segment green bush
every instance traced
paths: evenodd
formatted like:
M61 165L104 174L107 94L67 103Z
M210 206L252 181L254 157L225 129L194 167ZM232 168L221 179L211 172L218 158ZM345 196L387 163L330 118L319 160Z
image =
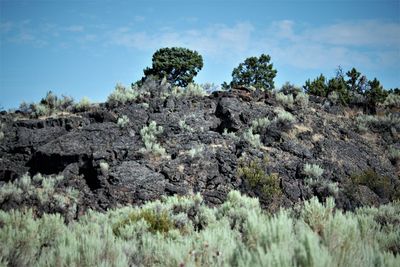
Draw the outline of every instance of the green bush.
M277 92L275 96L278 103L279 103L284 106L291 108L293 107L294 99L292 94L285 95L285 94L281 92Z
M121 129L125 128L129 125L130 121L128 117L126 115L122 115L122 116L118 118L117 123L118 127Z
M266 198L270 200L280 196L282 193L280 186L280 179L277 173L267 174L265 173L264 168L268 161L265 157L263 162L259 159L248 160L242 159L239 161L238 174L241 177L247 182L252 189L257 189L259 188L262 194L262 197Z
M275 112L277 116L276 115L275 121L281 123L292 123L296 120L294 116L289 112L288 112L281 108L277 108L273 111Z
M5 124L0 122L0 140L1 142L4 138L4 134L3 129L4 131Z
M75 104L75 110L78 112L84 112L89 110L91 105L89 98L85 97L83 97L79 102Z
M266 117L264 118L258 118L252 121L251 126L253 132L258 133L262 133L272 122Z
M390 147L389 150L389 154L388 156L391 161L395 164L395 163L400 161L400 149L394 147Z
M295 100L295 104L299 105L300 107L305 108L308 106L309 100L309 96L306 94L302 92L299 92L296 96Z
M127 88L121 84L117 84L114 91L109 95L107 100L108 104L112 107L132 101L136 99L139 95L139 94L136 90Z
M262 147L262 144L260 139L260 135L258 134L254 134L252 128L249 128L249 129L243 132L242 136L243 140L244 140L252 146L256 148L258 148Z
M36 217L32 211L0 211L0 244L6 244L0 248L0 265L5 266L195 266L363 266L399 266L400 203L396 202L376 208L364 208L345 213L334 208L334 202L330 197L322 204L315 198L305 202L300 208L299 216L291 210L284 209L274 214L262 212L257 199L245 196L236 191L231 191L228 195L225 202L218 207L210 208L205 205L200 195L184 197L176 196L165 198L160 201L149 202L142 207L127 207L109 210L105 213L91 211L80 217L78 221L66 224L58 214Z
M60 189L59 184L64 178L63 176L42 176L41 174L37 174L31 178L28 174L26 174L12 182L9 182L0 187L0 205L4 206L17 206L21 209L28 206L33 207L34 205L36 212L42 212L49 209L55 211L62 211L64 214L66 219L70 220L75 217L75 214L77 207L79 193L76 189L69 187Z
M144 143L145 147L144 149L141 149L141 151L147 153L151 153L157 156L165 157L169 157L168 156L165 149L157 142L157 135L160 135L163 131L163 127L161 126L157 126L156 122L155 121L151 121L149 125L144 127L140 130L140 134Z
M389 198L393 196L395 192L395 190L392 186L390 178L385 176L380 175L371 169L365 171L358 174L354 174L350 177L352 181L354 184L363 185L367 186L369 188L376 193L381 197L389 197Z
M389 108L400 108L400 95L392 93L388 95L383 103L383 106Z

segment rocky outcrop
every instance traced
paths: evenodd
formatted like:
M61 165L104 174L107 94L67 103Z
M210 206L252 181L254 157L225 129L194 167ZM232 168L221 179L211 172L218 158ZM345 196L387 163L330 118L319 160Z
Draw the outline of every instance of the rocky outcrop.
M1 119L6 125L4 138L0 143L0 183L16 180L24 173L63 174L66 178L66 185L76 187L82 191L80 202L81 208L107 209L118 204L139 204L159 198L164 195L201 193L208 204L215 205L222 203L230 190L238 189L252 196L258 196L265 207L271 206L271 198L258 195L263 190L249 187L238 172L239 160L245 156L251 158L269 158L263 167L266 174L278 174L281 194L277 203L281 205L292 205L315 194L322 198L332 194L322 188L310 188L304 181L303 167L306 163L320 165L324 170L323 175L325 182L338 183L339 191L335 196L337 202L342 208L351 209L356 205L385 203L394 197L382 196L364 184L350 183L357 188L357 194L348 195L350 176L370 170L390 181L390 186L399 190L398 165L391 163L387 156L388 140L395 145L399 145L397 129L368 135L358 134L352 117L347 117L344 109L339 107L330 112L319 99L310 102L307 108L296 106L285 108L295 116L293 123L283 124L274 121L278 104L270 94L253 94L246 91L245 95L236 93L217 92L207 97L172 97L147 99L148 104L133 103L109 109L104 104L89 112L39 120L20 120L13 114L3 114ZM163 133L157 137L161 146L165 148L169 157L159 157L142 151L144 144L139 131L153 121L163 128ZM253 119L268 118L273 122L260 133L261 148L252 147L243 137L243 133L252 126ZM130 122L125 128L120 128L116 122L121 115L126 115ZM236 136L223 135L225 129ZM380 134L390 136L382 140Z

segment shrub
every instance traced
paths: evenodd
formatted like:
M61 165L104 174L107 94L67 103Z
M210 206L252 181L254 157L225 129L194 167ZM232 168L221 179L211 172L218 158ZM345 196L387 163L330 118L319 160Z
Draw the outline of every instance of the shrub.
M314 164L307 164L309 163L305 164L303 170L305 175L310 178L316 178L314 179L320 178L323 173L324 169L319 166L320 165Z
M272 123L267 117L265 118L258 118L252 121L251 126L252 131L256 133L261 133Z
M122 117L119 117L117 121L117 125L118 125L120 129L126 128L130 122L129 118L125 115L122 115Z
M284 93L280 92L278 94L277 92L275 96L277 101L284 106L289 107L289 108L293 107L294 99L292 94L286 95Z
M189 83L186 87L186 88L175 86L173 87L171 92L173 96L178 97L188 97L199 96L201 97L206 95L206 93L202 86L197 84L191 83Z
M194 129L188 125L186 123L184 119L179 121L179 126L182 131L185 131L190 133L194 132Z
M197 84L191 83L189 83L183 92L185 96L202 96L206 95L206 93L202 86Z
M392 93L388 95L383 103L383 106L389 108L400 108L400 95Z
M304 202L298 215L290 209L284 209L274 214L263 212L257 199L242 195L237 191L231 191L220 206L212 208L206 206L199 194L187 197L173 196L145 204L141 207L127 207L108 210L104 213L91 211L80 217L78 221L68 224L57 214L44 216L37 218L31 210L23 211L14 210L7 212L0 209L0 244L8 244L0 249L0 263L6 266L184 266L372 266L397 266L399 259L398 249L400 202L395 202L375 208L364 208L345 213L335 208L333 199L329 198L323 204L316 198Z
M46 105L42 104L34 104L33 107L33 117L39 118L37 117L47 116L51 114L50 111Z
M397 198L399 195L398 189L394 188L389 177L377 174L374 170L370 169L357 174L353 174L350 178L353 184L358 185L364 185L368 187L380 197L386 197L390 199Z
M36 205L38 208L38 212L43 212L44 208L48 209L57 210L61 209L64 213L68 221L75 217L76 208L79 192L72 188L68 187L64 190L62 189L58 189L58 184L65 178L62 176L42 176L41 174L37 174L31 178L27 173L15 181L7 183L0 188L0 205L6 205L14 206L16 205L20 208L26 207L26 205Z
M298 87L294 85L289 83L290 82L285 82L285 84L283 84L279 91L280 92L286 95L298 95L296 94L301 93L301 88Z
M223 133L221 134L225 137L227 137L235 141L236 142L240 140L240 137L236 136L237 135L233 132L229 132L228 134L228 129L225 128Z
M66 111L73 107L74 103L74 99L72 97L63 95L62 94L62 98L57 100L57 108L61 111Z
M260 188L261 193L264 198L272 199L277 197L281 195L282 191L280 187L280 179L277 173L273 173L269 175L266 174L263 166L269 161L265 157L263 163L258 159L251 160L249 161L242 158L239 162L238 173L239 176L243 177L244 180L248 182L248 183L252 189L256 189Z
M201 157L201 153L204 151L204 147L203 145L200 145L196 146L191 149L187 152L190 157L192 158L197 157Z
M4 131L5 124L0 122L0 140L1 142L4 138L4 134L3 129Z
M138 97L139 93L136 90L127 88L121 84L117 84L115 87L114 91L108 96L108 101L107 99L108 104L112 107L122 104L122 105L128 102L130 102L134 100Z
M150 153L151 153L157 156L166 157L167 157L166 151L156 140L156 136L161 134L163 131L163 127L161 126L157 126L156 122L155 121L151 121L149 125L142 128L140 131L141 136L145 146L145 148L140 150L143 152Z
M308 163L304 165L303 172L306 175L305 182L306 185L311 188L320 189L327 191L330 195L336 196L339 191L338 184L336 183L331 182L328 180L324 179L321 177L324 171L319 165L313 164L308 164Z
M390 147L389 150L389 155L388 155L390 160L395 164L396 162L400 161L400 149L399 149L395 147Z
M334 104L338 104L339 100L339 94L335 91L333 91L329 93L327 98Z
M260 140L260 135L258 134L253 134L253 132L252 128L249 129L245 131L244 131L242 136L244 140L254 147L257 148L263 147L262 146L262 144Z
M280 108L277 108L274 110L277 115L276 119L274 119L278 122L285 123L291 123L295 121L295 118L291 113L284 110Z
M106 162L100 162L100 164L99 164L101 172L103 176L107 176L108 174L109 168L109 164Z
M308 105L309 100L309 96L306 94L302 92L300 92L296 95L295 102L295 103L303 108L306 108Z
M391 114L383 116L369 115L360 115L355 118L357 130L361 132L365 132L372 128L376 131L381 132L386 131L387 129L391 130L392 128L397 130L400 129L400 117L395 115L396 114Z
M78 112L84 112L89 110L91 105L89 98L85 97L83 97L75 106L75 110Z

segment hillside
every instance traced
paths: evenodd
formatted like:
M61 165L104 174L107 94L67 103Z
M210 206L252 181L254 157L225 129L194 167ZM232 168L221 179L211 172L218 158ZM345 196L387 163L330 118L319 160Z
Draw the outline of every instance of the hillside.
M319 205L317 199L344 211L353 211L358 207L388 204L400 199L400 162L398 153L400 146L400 119L398 111L386 109L374 116L365 116L360 108L346 108L328 99L299 93L291 95L242 87L226 91L214 92L208 95L185 92L173 92L161 84L154 83L151 87L143 86L134 100L123 103L109 101L105 103L88 105L79 111L54 112L49 116L32 119L21 111L1 114L3 137L0 144L0 207L4 211L32 209L28 215L40 219L44 214L60 213L66 223L85 218L89 209L107 213L117 218L110 223L116 232L115 224L123 213L113 209L127 205L140 206L146 202L151 211L164 196L175 196L175 201L185 201L182 196L199 198L202 205L224 209L229 192L237 191L244 195L258 198L262 209L274 214L281 208L294 209L307 200L308 205ZM139 214L120 221L118 225L144 218L150 225L150 215ZM399 239L394 238L388 251L398 253ZM194 204L195 210L184 210L192 221L199 206ZM398 217L393 213L392 227L398 227ZM156 262L144 260L136 264L150 266ZM233 192L227 202L235 203ZM248 204L258 210L258 204L254 204ZM163 227L159 221L154 227ZM204 265L214 265L211 260ZM168 205L169 212L175 210ZM157 228L156 232L165 230Z
M377 205L386 203L399 197L399 159L390 155L389 151L399 147L399 116L392 112L366 121L367 116L360 115L362 111L331 104L327 99L311 97L309 101L301 100L302 94L293 101L277 98L276 94L247 90L243 88L225 92L215 92L208 96L168 95L157 95L144 94L134 102L121 105L100 104L90 107L87 111L35 119L22 118L18 113L2 115L4 138L1 143L0 181L5 182L13 181L27 172L32 176L38 173L64 175L65 185L75 187L82 191L78 206L81 212L89 208L104 210L120 204L138 204L173 194L186 195L199 192L210 205L221 204L229 191L236 190L259 198L264 207L274 209L281 206L289 207L298 202L316 196L322 200L329 196L334 196L338 207L351 210L360 205ZM145 146L141 130L154 121L163 131L149 129L147 134L154 135L151 142L159 145L166 153L160 153L152 144ZM116 121L123 116L128 118L125 124ZM154 84L153 92L165 90ZM10 204L4 201L1 208L6 209ZM312 170L304 171L306 163Z

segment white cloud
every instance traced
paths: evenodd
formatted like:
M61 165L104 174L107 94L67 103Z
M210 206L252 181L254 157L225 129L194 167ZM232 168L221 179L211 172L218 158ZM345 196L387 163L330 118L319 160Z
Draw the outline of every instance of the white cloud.
M71 25L73 26L69 26L65 28L66 31L73 32L83 32L84 30L84 26L80 25Z
M181 31L176 31L170 28L164 28L157 32L151 34L145 31L139 32L135 32L124 28L120 28L110 33L111 40L110 44L115 44L147 51L157 49L166 46L183 46L198 50L200 53L216 58L225 58L235 54L242 53L248 50L251 40L251 34L255 28L249 23L238 23L231 27L221 24L217 24L201 29L192 29Z

